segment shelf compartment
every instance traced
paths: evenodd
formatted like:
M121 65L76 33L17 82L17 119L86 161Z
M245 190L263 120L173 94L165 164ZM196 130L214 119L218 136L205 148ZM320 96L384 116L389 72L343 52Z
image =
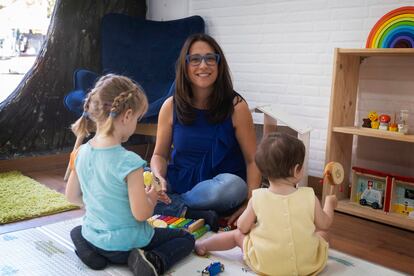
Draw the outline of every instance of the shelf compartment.
M336 211L342 212L363 218L391 225L409 230L414 232L414 219L407 217L397 213L385 213L381 210L375 210L368 206L362 206L357 203L353 202L349 200L340 200L336 209Z
M399 133L368 128L356 127L333 127L333 132L349 134L363 136L378 138L388 140L400 141L405 142L414 143L414 135L406 135Z

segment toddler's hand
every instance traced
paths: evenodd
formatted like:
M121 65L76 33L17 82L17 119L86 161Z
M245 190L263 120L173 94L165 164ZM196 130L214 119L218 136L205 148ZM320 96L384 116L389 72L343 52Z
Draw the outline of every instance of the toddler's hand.
M157 204L158 197L159 197L157 192L154 186L149 186L151 187L146 187L146 193L147 195L155 206L156 202Z
M329 205L329 207L333 208L331 209L335 209L337 207L338 201L335 195L330 195L325 198L325 204Z

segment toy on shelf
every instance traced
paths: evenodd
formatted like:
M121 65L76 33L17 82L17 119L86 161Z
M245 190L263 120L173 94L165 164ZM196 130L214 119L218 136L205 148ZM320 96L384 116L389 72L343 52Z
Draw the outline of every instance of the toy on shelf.
M324 175L323 184L325 185L329 184L330 185L330 189L329 194L330 195L334 194L335 186L340 185L341 185L344 179L344 171L343 167L340 163L336 162L329 162L325 167L324 171ZM340 192L342 192L342 186L340 186Z
M398 124L396 122L396 113L394 113L394 117L393 117L394 119L392 123L390 121L389 128L388 130L392 132L397 132L398 130Z
M386 130L384 131L388 130L389 123L391 119L391 117L390 116L386 114L383 114L379 116L380 126L379 124L379 129L382 130Z
M414 178L412 177L402 176L368 169L357 167L352 167L352 184L350 200L361 205L367 205L374 209L380 209L387 213L396 213L410 218L414 217L413 213L414 211Z
M409 114L408 110L401 110L400 113L398 123L398 132L400 133L407 134L408 132L408 114Z
M363 118L363 122L362 127L367 128L371 128L371 120L368 118Z
M359 203L362 205L368 205L372 207L374 209L380 209L384 206L382 206L383 198L383 191L379 190L373 189L373 182L372 180L368 180L367 184L367 188L365 188L360 197Z
M392 195L392 211L409 217L410 218L414 218L414 181L412 182L408 179L398 178L394 178L392 184L393 184Z
M217 275L222 272L224 271L224 266L222 263L218 262L213 262L204 269L201 274L203 276L213 276Z
M394 113L393 120L391 123L391 116L386 114L381 114L380 116L374 111L369 112L368 118L362 118L363 122L362 127L365 128L379 129L381 130L388 131L400 134L408 134L408 119L409 111L404 109L400 111L398 118L396 113Z
M154 176L152 172L147 170L148 171L144 171L143 175L144 179L144 185L148 187L150 186L154 186L156 191L158 192L161 190L161 186L160 181L157 177Z
M393 122L394 123L390 123L389 127L389 131L396 132L398 131L398 125L397 124Z
M196 220L179 217L166 216L162 215L155 215L150 218L147 221L151 226L161 228L171 228L182 229L187 231L193 235L196 240L210 230L210 226L204 223L204 219L200 219Z
M359 169L357 166L352 169L353 175L353 186L351 192L351 201L357 202L361 205L366 206L370 206L374 209L381 209L383 208L385 189L386 189L387 177L386 175L378 174L370 174L364 171Z
M371 128L376 129L378 129L379 128L378 115L375 111L371 111L370 113L369 111L368 118L370 119L371 123L370 122Z

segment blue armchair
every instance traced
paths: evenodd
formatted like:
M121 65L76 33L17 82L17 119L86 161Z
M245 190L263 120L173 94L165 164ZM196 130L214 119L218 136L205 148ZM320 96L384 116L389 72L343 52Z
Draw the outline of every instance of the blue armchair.
M159 22L142 19L120 14L108 14L103 17L101 28L101 54L102 72L98 73L83 69L79 69L74 72L74 89L64 99L65 106L79 117L83 111L83 101L87 92L94 86L95 82L99 76L108 73L114 73L127 76L138 82L145 89L149 102L149 109L143 119L142 123L156 123L159 110L165 99L174 93L175 64L182 46L187 37L193 33L204 33L204 21L199 15L176 20ZM141 134L147 134L148 130Z

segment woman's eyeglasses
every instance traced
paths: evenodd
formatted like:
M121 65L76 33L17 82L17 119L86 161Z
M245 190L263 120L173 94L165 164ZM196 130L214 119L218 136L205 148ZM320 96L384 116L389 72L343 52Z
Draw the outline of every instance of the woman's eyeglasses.
M193 66L198 66L202 63L203 59L207 65L212 66L213 66L219 63L220 61L220 54L210 53L203 56L203 55L196 54L192 55L188 55L186 56L186 60L187 64L189 64Z

